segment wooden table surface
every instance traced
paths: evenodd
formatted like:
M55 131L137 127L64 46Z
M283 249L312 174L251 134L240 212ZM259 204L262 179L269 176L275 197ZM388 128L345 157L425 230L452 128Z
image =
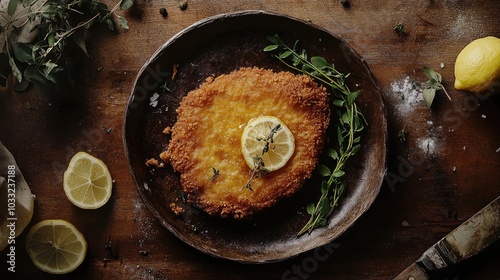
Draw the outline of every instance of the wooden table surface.
M33 266L23 249L17 250L15 275L6 271L6 251L2 252L0 278L16 276L20 279L208 279L388 279L409 264L430 246L491 201L500 195L500 161L498 123L500 112L500 97L476 96L453 89L453 63L460 50L472 40L489 35L500 37L500 2L496 0L463 1L457 0L427 1L350 0L350 7L344 7L339 0L228 1L224 0L188 0L188 9L181 11L176 0L166 1L137 0L132 10L120 13L129 20L130 29L113 34L103 29L93 29L88 38L89 56L78 80L81 89L76 100L61 107L51 104L33 91L17 93L10 87L0 89L0 140L14 155L36 198L34 215L30 226L44 219L60 218L70 221L82 231L89 244L86 260L79 268L68 276L55 276L43 273ZM142 203L131 177L122 142L122 126L125 108L136 74L154 51L173 35L197 21L217 14L249 9L258 9L281 13L309 21L330 31L347 41L366 61L381 85L387 108L389 134L387 174L379 195L369 210L344 234L332 243L330 255L319 258L312 251L282 262L262 265L247 265L210 257L183 243L159 224ZM65 196L62 187L62 175L72 155L82 149L102 159L108 166L115 183L111 200L101 209L90 211L76 209ZM479 255L439 275L434 279L500 279L500 246L498 242ZM439 93L431 111L416 96L412 84L425 82L424 65L431 67L442 74L445 86L452 97L452 102ZM399 35L392 28L398 23L404 24L405 35ZM18 239L18 248L24 248L25 231ZM169 16L165 18L158 11L164 6ZM104 248L111 241L111 256ZM498 86L487 93L500 92Z

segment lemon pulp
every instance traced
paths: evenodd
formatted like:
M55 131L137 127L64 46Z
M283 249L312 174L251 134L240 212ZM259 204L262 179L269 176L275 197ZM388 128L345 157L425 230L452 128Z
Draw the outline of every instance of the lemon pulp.
M41 270L53 274L65 274L74 270L82 263L85 258L87 250L87 243L82 233L72 224L64 220L45 220L38 223L31 228L26 237L26 250L34 265Z
M95 209L104 205L110 198L112 191L112 181L111 176L107 167L102 161L84 152L79 152L74 155L70 162L67 170L65 171L63 184L65 193L69 200L75 205L84 209Z
M294 136L290 130L279 118L272 116L259 116L249 121L242 132L241 141L241 147L243 156L248 166L252 169L259 167L259 160L261 164L266 171L273 171L283 167L293 155L295 147Z

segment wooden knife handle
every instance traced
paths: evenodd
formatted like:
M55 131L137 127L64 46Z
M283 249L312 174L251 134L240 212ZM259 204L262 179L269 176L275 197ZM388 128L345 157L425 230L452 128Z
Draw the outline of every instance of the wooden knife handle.
M430 279L429 276L425 270L417 264L413 263L410 265L397 275L396 276L391 279L393 280L426 280Z

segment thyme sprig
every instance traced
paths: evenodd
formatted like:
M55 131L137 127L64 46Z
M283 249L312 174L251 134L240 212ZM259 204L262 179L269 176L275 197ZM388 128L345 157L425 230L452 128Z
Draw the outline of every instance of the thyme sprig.
M34 84L39 91L48 93L53 92L63 92L75 87L76 59L69 50L79 47L86 56L85 31L97 24L103 24L111 30L115 30L115 19L118 26L124 29L129 29L127 20L115 12L119 10L128 10L133 4L135 0L120 0L111 9L104 3L99 0L9 0L7 11L0 12L0 73L0 84L5 86L9 74L14 75L16 82L15 89L21 91L27 88L30 84ZM26 37L21 31L27 27L30 35Z
M262 151L262 153L254 158L254 168L250 172L250 177L244 187L252 191L254 190L251 187L251 183L253 179L261 177L261 176L269 173L269 170L266 169L263 159L264 155L269 152L270 145L274 142L274 136L278 131L282 129L281 124L278 124L274 127L270 127L270 131L268 135L264 138L265 137L257 137L255 141L261 142L259 141L264 141L264 145Z
M275 57L287 66L324 84L331 87L333 96L333 105L337 107L338 120L336 124L337 132L337 141L338 147L330 147L326 150L326 154L332 163L330 168L327 162L318 164L316 170L323 178L320 188L321 195L318 201L307 206L307 211L311 218L298 233L297 236L307 233L311 233L313 229L326 225L330 216L333 212L348 184L343 180L345 173L345 166L348 159L359 151L361 138L359 134L364 128L366 121L363 116L355 101L362 91L351 91L345 82L349 75L336 70L335 65L320 56L313 56L309 60L307 50L298 50L298 40L292 48L285 44L278 35L266 37L271 44L264 48L265 52L278 51Z

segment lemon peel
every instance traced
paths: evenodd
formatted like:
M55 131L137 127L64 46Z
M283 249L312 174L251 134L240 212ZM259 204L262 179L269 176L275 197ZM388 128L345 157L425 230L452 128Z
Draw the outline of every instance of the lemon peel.
M491 87L493 83L497 81L500 77L500 39L489 35L488 37L480 38L473 41L463 48L457 57L454 68L455 76L455 80L454 87L459 90L464 90L476 93L484 91Z

